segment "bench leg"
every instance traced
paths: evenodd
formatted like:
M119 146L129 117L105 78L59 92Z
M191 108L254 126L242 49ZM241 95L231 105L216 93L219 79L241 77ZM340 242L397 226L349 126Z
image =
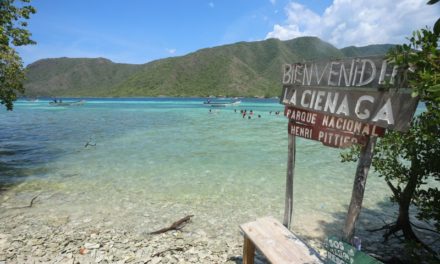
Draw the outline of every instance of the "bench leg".
M243 264L254 264L255 246L251 240L245 235L244 237L243 256Z

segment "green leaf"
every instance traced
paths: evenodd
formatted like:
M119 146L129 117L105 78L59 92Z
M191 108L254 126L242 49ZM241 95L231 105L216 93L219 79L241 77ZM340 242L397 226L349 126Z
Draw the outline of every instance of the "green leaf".
M427 4L430 5L432 5L440 1L440 0L429 0Z
M434 92L440 92L440 84L438 84L436 85L430 86L427 90L427 91Z
M0 0L0 74L0 103L6 106L7 110L13 110L13 103L19 94L24 92L23 84L24 78L24 73L23 64L21 58L15 50L14 47L27 45L36 43L30 39L31 33L25 28L27 25L26 19L29 19L30 14L35 13L35 9L30 6L23 6L23 3L16 3L12 0L8 0L6 1ZM21 0L21 2L27 3L31 0Z
M434 32L437 36L440 35L440 19L438 19L434 25L433 30Z

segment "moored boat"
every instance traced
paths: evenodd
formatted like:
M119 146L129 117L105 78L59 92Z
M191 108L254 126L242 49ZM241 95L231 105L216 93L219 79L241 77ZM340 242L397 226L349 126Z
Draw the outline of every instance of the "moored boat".
M220 107L235 106L239 105L241 102L240 100L236 100L228 101L222 100L214 101L208 100L204 102L204 104L213 107Z
M64 102L60 100L55 100L51 102L49 102L49 105L54 106L79 106L85 104L86 101L84 100L75 101L71 102Z

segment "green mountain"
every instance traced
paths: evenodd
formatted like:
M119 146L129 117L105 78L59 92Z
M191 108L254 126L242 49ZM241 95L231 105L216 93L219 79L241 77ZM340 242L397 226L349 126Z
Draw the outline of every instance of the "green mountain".
M47 59L39 60L31 64L26 67L26 75L27 79L25 83L26 95L33 96L56 96L61 95L78 96L92 94L96 91L105 90L123 81L140 69L139 65L122 64L114 63L108 59L100 58L93 59L77 58L57 58L55 59Z
M378 44L374 45L370 45L363 47L359 47L351 46L341 49L341 52L347 57L371 56L376 55L382 55L387 53L389 49L395 46L396 45L388 44Z
M253 42L243 42L211 48L204 49L179 57L166 58L139 65L114 63L107 59L61 58L39 60L27 66L26 96L87 97L131 97L154 96L249 96L270 97L279 95L281 87L281 68L284 63L307 60L320 59L330 59L355 56L362 56L385 53L391 45L374 45L360 48L350 47L339 50L330 44L315 37L303 37L285 41L275 39Z

